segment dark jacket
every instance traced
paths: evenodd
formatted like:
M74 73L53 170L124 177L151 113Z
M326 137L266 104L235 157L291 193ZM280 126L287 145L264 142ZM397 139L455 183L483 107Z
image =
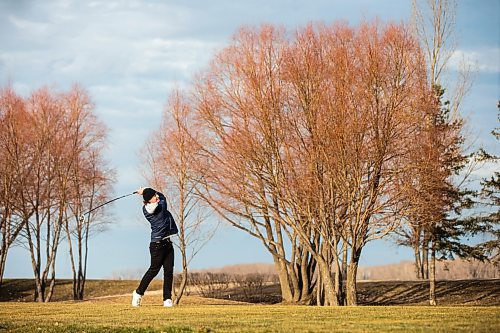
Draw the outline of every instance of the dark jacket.
M147 212L145 204L143 207L143 213L145 217L151 225L151 242L159 241L164 238L178 233L178 229L173 218L171 214L167 208L167 204L165 196L162 193L158 192L157 193L160 199L156 208L152 213Z

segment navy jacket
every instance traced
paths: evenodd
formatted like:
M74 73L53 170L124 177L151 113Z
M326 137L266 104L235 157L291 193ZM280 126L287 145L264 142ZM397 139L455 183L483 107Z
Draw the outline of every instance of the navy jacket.
M143 207L143 213L145 217L151 225L151 242L155 242L160 240L164 238L178 233L178 230L174 220L171 214L167 208L167 204L165 196L162 193L158 192L157 193L160 199L156 208L153 213L149 213L146 209L145 204Z

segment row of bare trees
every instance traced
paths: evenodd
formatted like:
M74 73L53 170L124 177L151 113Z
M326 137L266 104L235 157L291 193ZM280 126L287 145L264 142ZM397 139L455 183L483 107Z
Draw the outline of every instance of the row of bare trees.
M439 280L460 280L483 279L500 279L500 271L495 263L484 261L465 259L457 259L453 260L441 260L436 262L436 275ZM409 261L404 261L399 263L379 266L362 266L358 272L358 278L361 280L379 280L392 281L396 280L403 281L415 280L414 263Z
M422 140L418 140L427 113L436 108L436 102L428 85L424 58L417 42L405 26L372 24L365 23L355 29L344 24L324 25L311 25L299 30L291 38L284 30L270 26L263 26L257 30L243 28L235 36L231 44L216 56L209 69L198 77L191 95L182 99L182 109L194 114L186 119L184 135L192 140L189 150L197 161L192 164L196 194L233 225L261 240L274 259L280 280L283 299L288 302L331 305L356 304L356 273L362 250L369 241L380 238L397 228L408 203L413 157L421 151Z
M453 51L445 47L454 23L454 1L428 0L431 12L430 35L424 26L422 12L416 7L417 29L395 24L364 23L355 28L342 23L311 24L292 33L270 25L240 29L227 47L216 55L208 68L195 77L191 91L176 91L171 95L165 111L164 125L151 136L157 147L148 145L147 160L151 162L157 184L189 183L181 200L205 204L235 227L260 240L273 258L279 278L283 300L292 303L328 305L357 305L356 276L362 251L368 242L396 233L405 239L404 244L415 248L416 276L430 279L430 302L436 304L434 289L436 254L456 253L485 259L478 249L460 244L460 237L475 232L457 217L463 209L471 208L473 202L457 180L470 160L464 151L463 122L458 111L462 99L468 88L468 71L464 71L451 103L445 100L443 84L440 78ZM181 203L177 212L181 222L188 221L186 206Z
M83 299L87 265L88 243L92 230L96 230L102 220L96 214L80 218L81 214L107 199L113 174L103 159L106 129L96 117L93 104L86 90L76 86L67 92L56 92L46 87L34 91L26 98L19 96L10 85L0 90L0 173L1 177L0 212L1 224L0 279L3 275L9 249L17 243L29 250L36 288L34 297L36 301L45 302L50 300L54 289L56 273L56 257L61 241L66 240L68 245L73 275L73 295L75 299Z
M271 287L278 283L277 274L250 273L244 274L218 273L204 272L196 273L188 273L188 279L191 289L187 292L195 292L204 297L215 298L223 298L236 300L253 301L257 300L261 301L267 298L273 298L273 295L265 295L265 290L267 286Z

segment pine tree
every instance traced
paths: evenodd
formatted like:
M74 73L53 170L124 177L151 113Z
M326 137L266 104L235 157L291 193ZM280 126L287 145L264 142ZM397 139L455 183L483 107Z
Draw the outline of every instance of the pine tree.
M487 240L478 244L472 248L473 253L480 256L484 259L491 261L497 265L500 263L500 231L498 227L500 223L500 173L497 167L492 175L481 180L481 189L477 196L476 205L482 208L472 217L464 221L465 226L470 231L471 235L482 234ZM488 153L483 148L477 153L478 159L497 166L500 160L500 156ZM500 127L497 127L490 132L498 142L500 139ZM497 105L498 111L497 119L500 124L500 102L499 100Z

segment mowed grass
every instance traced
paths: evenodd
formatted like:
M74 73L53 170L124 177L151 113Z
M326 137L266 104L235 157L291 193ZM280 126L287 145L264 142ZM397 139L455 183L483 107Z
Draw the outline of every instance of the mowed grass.
M173 332L500 332L500 307L480 307L380 306L332 307L275 305L205 304L186 304L171 308L164 308L159 304L146 303L139 308L132 308L127 297L117 302L57 302L44 304L7 302L0 304L0 332Z

